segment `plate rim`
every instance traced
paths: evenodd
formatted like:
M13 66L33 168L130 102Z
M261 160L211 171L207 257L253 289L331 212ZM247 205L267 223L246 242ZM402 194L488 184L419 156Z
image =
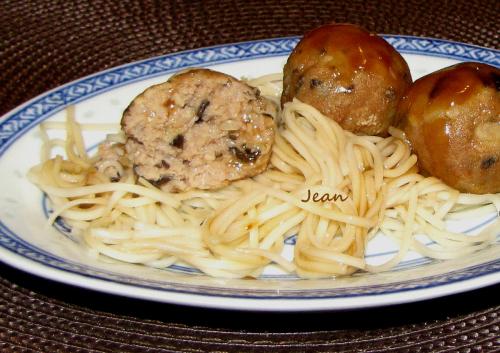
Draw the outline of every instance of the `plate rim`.
M0 246L0 254L4 255L0 261L12 266L27 273L75 287L100 292L105 294L171 304L218 309L246 311L279 312L332 311L341 310L362 309L383 306L389 306L422 301L460 293L489 286L500 282L500 271L486 275L472 278L467 280L443 284L431 288L415 289L402 292L373 294L356 297L350 297L302 298L274 298L230 297L222 296L214 296L181 292L175 292L146 288L95 278L87 278L82 282L81 275L42 265L30 259L8 251ZM40 266L29 267L33 264Z
M255 297L228 295L212 295L205 293L184 292L161 288L146 288L140 285L123 283L106 278L90 277L80 272L73 272L52 266L12 251L0 243L1 261L26 272L63 283L113 294L169 303L228 309L276 311L337 310L360 308L403 303L428 299L475 289L500 282L500 259L488 262L494 264L495 270L484 274L428 287L370 294L360 294L355 296L309 297L304 298L288 297ZM249 46L265 43L282 41L296 44L301 36L289 36L221 44L165 54L128 63L90 74L49 90L29 100L3 115L0 119L0 129L20 112L41 100L70 87L111 73L164 59L179 57L212 50L242 46ZM0 134L0 158L16 140L41 122L69 105L74 104L125 85L163 75L191 65L185 65L167 70L159 70L156 74L140 75L135 78L111 85L105 89L84 95L72 101L65 101L61 106L39 115L28 124L22 127L3 142ZM498 64L489 63L494 66L500 66L500 50L450 40L415 36L388 34L382 36L391 44L397 40L427 42L444 46L449 45L468 49L472 52L476 50L490 52ZM241 58L235 57L195 64L206 66L271 57L284 56L286 52L270 52ZM400 53L440 57L462 61L483 60L475 58L469 59L448 53L438 52L429 52L421 49L397 48ZM5 231L13 233L0 219L0 238L8 235ZM270 300L270 305L262 305L265 300ZM302 304L289 306L297 301ZM129 293L123 289L131 289ZM80 281L83 275L84 282Z

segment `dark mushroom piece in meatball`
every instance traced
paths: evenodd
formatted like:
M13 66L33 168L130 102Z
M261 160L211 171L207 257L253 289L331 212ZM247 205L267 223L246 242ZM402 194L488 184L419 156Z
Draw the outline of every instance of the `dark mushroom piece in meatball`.
M394 119L398 102L412 81L408 65L399 53L383 39L357 26L348 24L328 24L310 31L303 37L291 54L284 68L283 92L281 99L282 105L296 97L303 102L311 105L340 124L345 129L360 134L385 136Z
M194 188L205 189L213 189L221 187L232 181L257 175L265 170L270 158L275 131L275 123L273 119L277 108L274 103L261 96L258 90L226 74L206 69L193 69L171 77L167 82L150 87L137 97L133 101L124 113L121 123L127 138L125 147L129 158L134 166L135 173L166 191L177 192Z
M500 192L500 69L482 63L461 63L430 74L417 80L402 100L400 106L400 126L404 131L414 151L418 157L420 167L426 172L442 180L450 186L464 192L481 194Z

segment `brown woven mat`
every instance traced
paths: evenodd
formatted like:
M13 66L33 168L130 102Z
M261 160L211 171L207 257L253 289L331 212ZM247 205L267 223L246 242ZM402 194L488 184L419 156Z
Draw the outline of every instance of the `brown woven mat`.
M236 313L167 305L109 296L43 280L0 264L0 352L139 352L217 352L236 351L259 352L393 352L472 352L500 350L500 286L420 303L368 310L331 313L281 314ZM358 23L375 32L432 36L498 48L500 0L415 1L260 1L254 0L172 1L21 1L1 0L0 8L0 113L4 113L37 94L85 75L127 62L176 51L216 44L270 37L297 35L320 24L332 21Z

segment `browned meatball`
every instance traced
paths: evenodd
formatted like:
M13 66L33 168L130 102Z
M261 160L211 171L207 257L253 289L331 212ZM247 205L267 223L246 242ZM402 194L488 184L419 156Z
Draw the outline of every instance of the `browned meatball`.
M463 192L478 193L496 193L500 191L500 69L488 65L477 63L461 63L424 76L416 81L401 102L400 108L401 120L400 124L418 157L421 168L451 186Z
M343 128L360 134L375 135L386 135L388 128L393 122L398 101L411 83L411 75L407 64L400 54L383 39L357 26L348 24L328 24L313 30L306 34L298 44L290 56L284 68L284 87L281 99L282 105L296 97L300 100L311 105L340 124Z
M231 181L256 175L264 171L269 161L274 140L276 107L272 102L261 96L258 90L228 75L206 69L195 69L174 76L164 83L149 88L133 100L124 113L122 120L122 128L127 136L126 151L136 173L165 190L174 192L187 190L192 188L213 189L226 185Z

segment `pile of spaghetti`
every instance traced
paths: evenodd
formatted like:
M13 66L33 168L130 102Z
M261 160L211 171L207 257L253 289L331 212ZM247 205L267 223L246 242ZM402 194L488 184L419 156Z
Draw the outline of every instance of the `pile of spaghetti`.
M447 231L446 219L478 215L500 210L500 195L464 195L432 177L424 177L418 173L417 159L405 142L401 130L390 129L391 137L358 136L342 129L338 124L310 106L296 100L286 104L277 118L279 125L269 168L259 176L235 182L228 186L214 191L195 190L182 193L166 193L135 175L131 169L123 169L121 182L111 182L95 168L97 157L88 156L82 136L82 129L100 129L98 125L79 124L75 121L73 109L68 109L66 123L45 122L41 124L43 140L42 162L29 171L29 179L48 195L54 208L49 224L60 216L83 238L87 246L105 256L127 262L162 268L178 263L188 264L211 276L231 278L258 277L270 263L306 279L350 274L358 270L385 271L397 265L410 250L435 259L448 259L464 256L491 245L500 230L499 219L476 236ZM379 266L369 266L364 259L366 244L379 230L399 244L399 250L393 258ZM280 88L275 76L270 75L248 82L260 89L263 94L275 101L280 94ZM283 257L284 240L293 235L297 235L293 259ZM66 130L66 139L49 139L47 130L60 128ZM334 201L303 201L316 193L320 195L337 195ZM60 156L50 157L55 146L65 147L66 159ZM108 136L108 141L123 142L124 137L120 133ZM419 241L416 234L425 234L433 245Z

